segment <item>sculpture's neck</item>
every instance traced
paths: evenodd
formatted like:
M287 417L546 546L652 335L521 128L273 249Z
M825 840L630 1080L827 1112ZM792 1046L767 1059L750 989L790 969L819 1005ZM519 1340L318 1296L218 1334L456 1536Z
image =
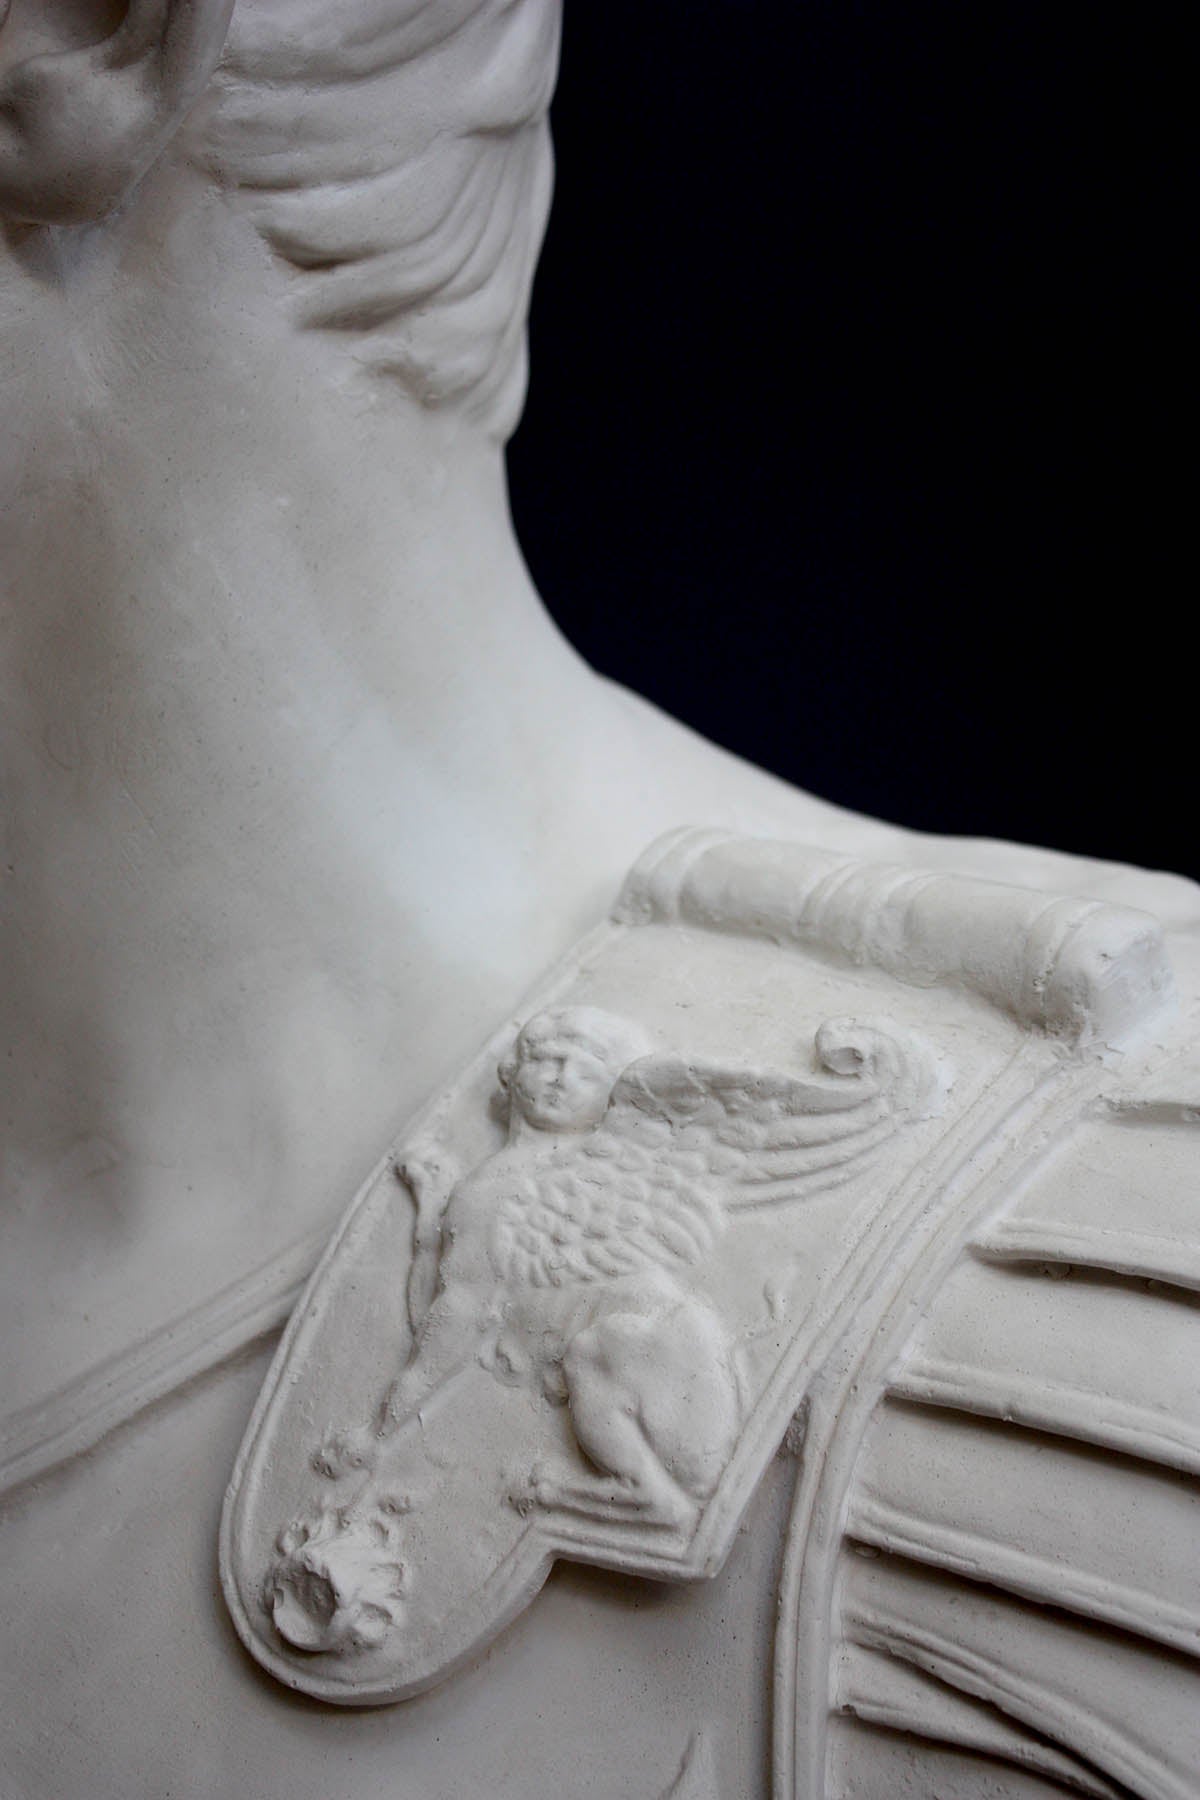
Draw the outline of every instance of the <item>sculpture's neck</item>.
M91 233L19 233L0 256L0 319L11 400L0 439L0 549L7 587L0 642L5 810L0 945L6 1211L0 1211L0 1292L39 1388L225 1282L340 1207L395 1127L609 900L624 868L651 837L688 816L793 829L822 810L722 756L596 679L561 641L534 595L510 529L498 446L362 376L337 335L292 330L280 274L234 209L177 169L115 226Z
M599 685L553 630L532 590L509 526L500 449L469 429L360 382L343 347L285 329L259 242L206 202L188 223L168 222L153 259L144 253L154 206L140 207L141 237L22 234L0 266L0 331L21 378L0 444L0 548L6 589L0 636L5 871L0 927L9 1189L63 1213L58 1247L69 1255L82 1212L126 1238L162 1207L187 1206L181 1239L201 1239L224 1209L274 1211L262 1242L296 1232L287 1210L301 1191L343 1198L386 1128L507 1005L588 912L602 885L587 859L545 916L535 893L572 854L572 804L588 786L578 768L600 736Z
M243 955L302 939L330 884L363 891L357 908L378 921L381 893L406 902L427 876L443 919L454 902L433 869L443 845L449 872L479 835L509 833L549 764L525 753L572 713L571 690L587 678L543 616L511 536L499 448L402 398L357 384L344 350L284 328L251 240L177 247L139 278L136 243L72 241L66 268L45 238L26 237L7 279L10 347L26 378L6 434L1 505L8 604L1 662L17 884L36 884L36 916L56 915L88 940L133 940L151 992L149 912L172 940L161 948L176 970L212 915L205 960L225 952L248 908Z
M295 753L325 768L328 742L388 718L396 750L410 750L453 723L451 751L464 753L461 699L481 726L495 710L511 717L513 684L540 689L550 662L567 660L533 593L508 524L500 448L469 427L357 377L352 351L330 336L292 331L258 240L212 201L187 222L165 219L166 252L145 257L148 205L138 209L139 236L25 233L0 271L0 322L22 382L5 425L0 500L12 611L0 680L17 682L42 732L86 731L97 708L105 715L104 752L93 742L98 775L108 776L121 749L150 743L171 819L217 800L212 784L166 790L166 772L182 753L194 774L233 763L247 788L269 778L254 762L260 745L295 737ZM273 768L282 781L293 756Z

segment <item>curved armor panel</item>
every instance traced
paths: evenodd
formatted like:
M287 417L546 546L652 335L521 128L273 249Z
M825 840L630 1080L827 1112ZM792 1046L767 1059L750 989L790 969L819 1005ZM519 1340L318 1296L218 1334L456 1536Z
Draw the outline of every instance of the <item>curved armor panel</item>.
M238 1630L259 1662L288 1685L349 1706L403 1698L445 1678L527 1607L557 1558L686 1583L720 1571L754 1492L781 1448L795 1472L779 1581L773 1783L777 1800L1075 1792L1182 1800L1200 1763L1200 1520L1195 1483L1200 1467L1200 1241L1189 1174L1200 1145L1200 1079L1185 1057L1191 997L1176 992L1161 931L1146 914L949 875L866 864L806 848L687 830L653 847L631 875L611 921L582 944L401 1139L356 1200L293 1318L237 1463L221 1536L225 1589ZM694 1789L710 1754L701 1733L679 1777Z

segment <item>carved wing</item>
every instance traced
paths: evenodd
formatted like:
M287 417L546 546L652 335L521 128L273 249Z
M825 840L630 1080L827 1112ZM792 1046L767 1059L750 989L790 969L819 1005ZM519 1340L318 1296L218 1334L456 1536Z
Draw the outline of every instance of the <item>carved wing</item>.
M834 1019L816 1034L817 1073L809 1076L705 1064L668 1054L638 1059L618 1079L604 1121L587 1136L567 1141L529 1168L520 1186L510 1185L499 1204L492 1225L492 1261L502 1279L539 1286L609 1281L650 1265L683 1267L700 1261L712 1248L730 1213L801 1200L861 1173L901 1125L934 1111L938 1090L934 1059L918 1040L873 1024Z
M626 1107L668 1124L672 1159L703 1158L708 1177L719 1189L723 1207L743 1210L808 1196L857 1175L901 1125L934 1112L939 1096L936 1064L928 1048L913 1036L871 1022L837 1019L822 1024L814 1039L818 1073L809 1077L690 1063L679 1057L645 1058L629 1067L617 1085L606 1122L619 1129Z

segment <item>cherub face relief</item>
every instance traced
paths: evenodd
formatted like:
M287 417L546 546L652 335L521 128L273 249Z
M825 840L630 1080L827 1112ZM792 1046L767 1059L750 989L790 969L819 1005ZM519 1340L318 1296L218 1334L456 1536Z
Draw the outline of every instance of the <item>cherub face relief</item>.
M587 1044L563 1032L522 1045L522 1053L512 1084L513 1097L527 1123L545 1131L577 1131L596 1125L603 1115L613 1085L614 1073Z

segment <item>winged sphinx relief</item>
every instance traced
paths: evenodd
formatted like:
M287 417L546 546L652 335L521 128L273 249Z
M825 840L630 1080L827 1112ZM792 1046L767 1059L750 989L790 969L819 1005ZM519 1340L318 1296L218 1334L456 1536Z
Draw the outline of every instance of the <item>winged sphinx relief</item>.
M996 1220L1056 1139L1112 1085L1105 1059L1170 1004L1170 974L1152 921L1123 910L936 873L858 864L825 852L686 831L653 848L633 872L612 918L550 974L537 995L398 1141L349 1209L288 1328L233 1473L222 1528L222 1575L235 1624L258 1661L287 1685L347 1706L403 1699L452 1675L530 1604L558 1558L680 1583L717 1575L773 1458L784 1455L794 1487L777 1600L775 1673L777 1794L822 1795L831 1658L839 1629L839 1520L868 1516L853 1498L856 1461L874 1409L896 1383L922 1317L984 1220Z
M284 1529L268 1584L275 1627L295 1648L350 1651L379 1644L402 1614L404 1486L413 1444L467 1373L482 1367L497 1382L567 1411L570 1444L505 1472L508 1503L520 1514L556 1512L687 1532L729 1462L748 1401L729 1324L692 1278L767 1212L780 1216L866 1174L887 1141L933 1105L937 1090L934 1059L911 1035L848 1019L828 1021L817 1031L811 1075L708 1064L653 1050L639 1025L592 1006L541 1012L526 1023L497 1074L508 1126L505 1145L458 1180L436 1155L409 1154L399 1171L414 1200L414 1245L406 1295L412 1349L371 1420L350 1433L336 1432L318 1449L313 1466L331 1485L330 1503Z

